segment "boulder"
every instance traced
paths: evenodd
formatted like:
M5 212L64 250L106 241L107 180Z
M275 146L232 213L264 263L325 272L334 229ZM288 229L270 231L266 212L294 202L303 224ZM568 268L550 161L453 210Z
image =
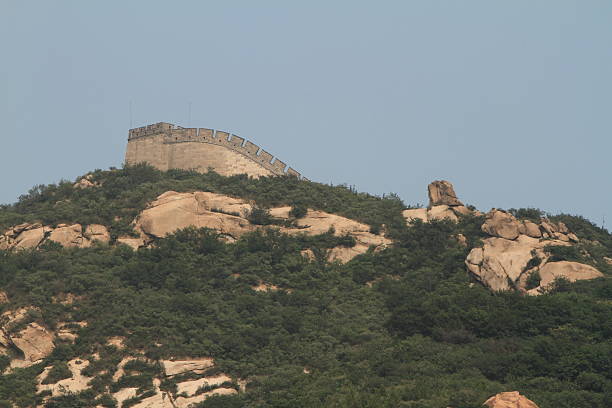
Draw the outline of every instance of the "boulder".
M44 239L47 232L51 231L48 227L44 227L39 224L35 224L20 232L16 237L12 248L23 249L30 249L37 248Z
M159 238L167 236L177 230L192 226L199 228L204 227L211 228L236 239L243 234L254 229L246 219L241 217L237 211L251 208L247 204L233 198L212 193L178 193L171 191L161 195L142 212L136 222L136 229L141 231L148 235Z
M9 303L9 300L8 296L5 291L0 291L0 305L3 304Z
M454 211L447 205L438 205L430 208L428 212L428 218L431 220L442 220L447 219L451 221L457 222L458 218Z
M576 262L567 261L549 262L539 269L540 279L541 277L540 287L545 287L554 281L557 277L564 277L572 282L579 280L587 280L599 278L604 276L603 274L592 266Z
M139 248L144 246L146 242L143 238L137 238L125 236L117 238L117 243L126 245L131 248L131 249L136 250Z
M202 359L180 360L167 360L161 361L162 366L164 370L166 376L172 376L189 372L199 373L203 373L205 370L214 366L214 360L211 358L204 358Z
M516 239L519 235L519 222L512 215L505 212L493 209L487 215L485 223L482 226L482 231L492 236L512 240Z
M482 404L490 408L538 408L538 406L532 401L521 395L516 391L514 392L503 392L496 395L492 397L486 401Z
M494 291L502 291L520 288L520 279L523 274L528 273L527 267L534 253L541 259L545 259L546 255L543 249L546 245L568 245L559 241L541 241L521 234L515 241L497 237L483 239L484 244L483 248L475 248L470 251L465 263L469 271L485 286Z
M30 323L23 329L17 333L10 336L11 341L18 349L22 351L26 363L33 363L46 357L53 351L54 347L53 341L54 337L53 334L43 327L36 323Z
M604 260L607 264L612 265L612 258L607 257L603 257Z
M458 216L465 216L473 214L473 212L468 208L462 205L460 206L452 206L451 208L454 213Z
M553 236L555 232L559 232L558 227L553 223L546 219L543 219L540 225L544 232L548 234L549 236Z
M456 206L461 206L463 205L458 199L455 193L453 186L450 182L443 180L435 181L429 184L428 189L429 200L430 202L429 207L441 205Z
M428 220L427 209L423 208L418 208L416 209L408 209L403 211L402 214L408 224L409 223L418 219L422 221L423 222L428 222Z
M186 394L187 396L191 396L195 395L198 389L203 386L219 386L226 382L231 382L232 380L230 377L224 374L220 374L213 377L206 377L195 380L183 382L177 384L177 394Z
M535 238L541 238L542 234L540 229L538 225L533 222L529 220L523 220L519 225L519 233L525 235Z
M105 226L97 224L92 224L87 226L84 233L84 237L91 241L98 241L104 243L108 243L111 238L108 230Z
M65 247L85 247L89 246L89 241L84 239L82 232L82 226L79 224L70 225L60 224L57 228L52 231L48 238L50 240L56 242Z

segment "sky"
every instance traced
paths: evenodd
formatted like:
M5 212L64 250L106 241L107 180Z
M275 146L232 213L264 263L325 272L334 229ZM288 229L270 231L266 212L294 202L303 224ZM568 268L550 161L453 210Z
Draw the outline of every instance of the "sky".
M253 141L316 182L350 185L373 194L396 193L408 204L427 204L427 183L439 179L451 180L460 199L481 209L536 207L551 213L581 214L599 225L612 226L612 2L607 0L419 1L179 1L68 1L0 0L0 153L0 203L11 203L35 185L74 179L88 171L122 166L129 128L164 121L179 125L225 130Z

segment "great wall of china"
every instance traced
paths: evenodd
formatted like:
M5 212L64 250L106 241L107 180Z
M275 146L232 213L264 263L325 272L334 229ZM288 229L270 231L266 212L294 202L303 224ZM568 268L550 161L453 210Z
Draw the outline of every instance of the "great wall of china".
M302 178L299 172L289 167L282 161L253 143L235 135L222 131L205 128L185 128L169 123L161 122L156 124L130 129L125 159L126 164L148 163L161 170L166 170L175 168L193 170L205 172L211 169L222 175L227 176L239 174L247 174L254 177L277 175L281 176L286 175Z

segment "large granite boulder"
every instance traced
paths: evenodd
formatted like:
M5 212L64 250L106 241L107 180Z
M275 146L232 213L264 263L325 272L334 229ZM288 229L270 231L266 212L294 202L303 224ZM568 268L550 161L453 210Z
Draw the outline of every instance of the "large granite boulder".
M523 396L519 392L516 391L512 392L504 392L497 394L486 401L482 404L490 408L538 408L538 406L532 401Z
M455 193L453 186L450 182L443 180L435 181L429 184L428 188L429 202L430 200L429 207L441 205L456 206L464 206L458 199Z
M510 240L516 239L519 235L519 228L520 224L516 218L505 212L493 209L487 215L486 220L482 227L483 232L495 237L498 237Z
M560 261L556 262L551 262L547 263L539 269L540 280L540 287L545 287L552 283L555 279L563 277L571 282L579 280L587 280L599 278L605 276L600 271L589 265L576 262L566 261Z

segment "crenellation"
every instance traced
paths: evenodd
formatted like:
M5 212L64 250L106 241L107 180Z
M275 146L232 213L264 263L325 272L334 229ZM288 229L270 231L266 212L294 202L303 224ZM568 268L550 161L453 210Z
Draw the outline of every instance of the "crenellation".
M292 176L299 178L301 177L300 173L295 170L294 169L290 167L287 171L287 175Z
M230 144L233 146L237 148L241 148L243 145L245 141L245 139L233 134L231 135Z
M211 129L203 128L199 128L198 135L199 138L205 140L211 140L213 137L214 131Z
M261 151L259 155L258 156L258 161L265 164L270 165L273 158L273 156L265 150L261 149Z
M285 173L285 169L287 166L286 164L277 158L276 158L274 162L272 164L273 167L278 170L284 174Z
M258 146L253 143L249 141L247 141L244 147L244 150L250 155L256 157L259 150L260 149L259 146Z
M129 130L128 143L126 154L126 164L133 164L146 162L164 171L173 168L194 169L200 171L206 171L210 168L224 175L245 174L255 177L277 175L288 175L301 178L301 174L255 144L229 132L204 128L187 128L164 122L157 123Z

